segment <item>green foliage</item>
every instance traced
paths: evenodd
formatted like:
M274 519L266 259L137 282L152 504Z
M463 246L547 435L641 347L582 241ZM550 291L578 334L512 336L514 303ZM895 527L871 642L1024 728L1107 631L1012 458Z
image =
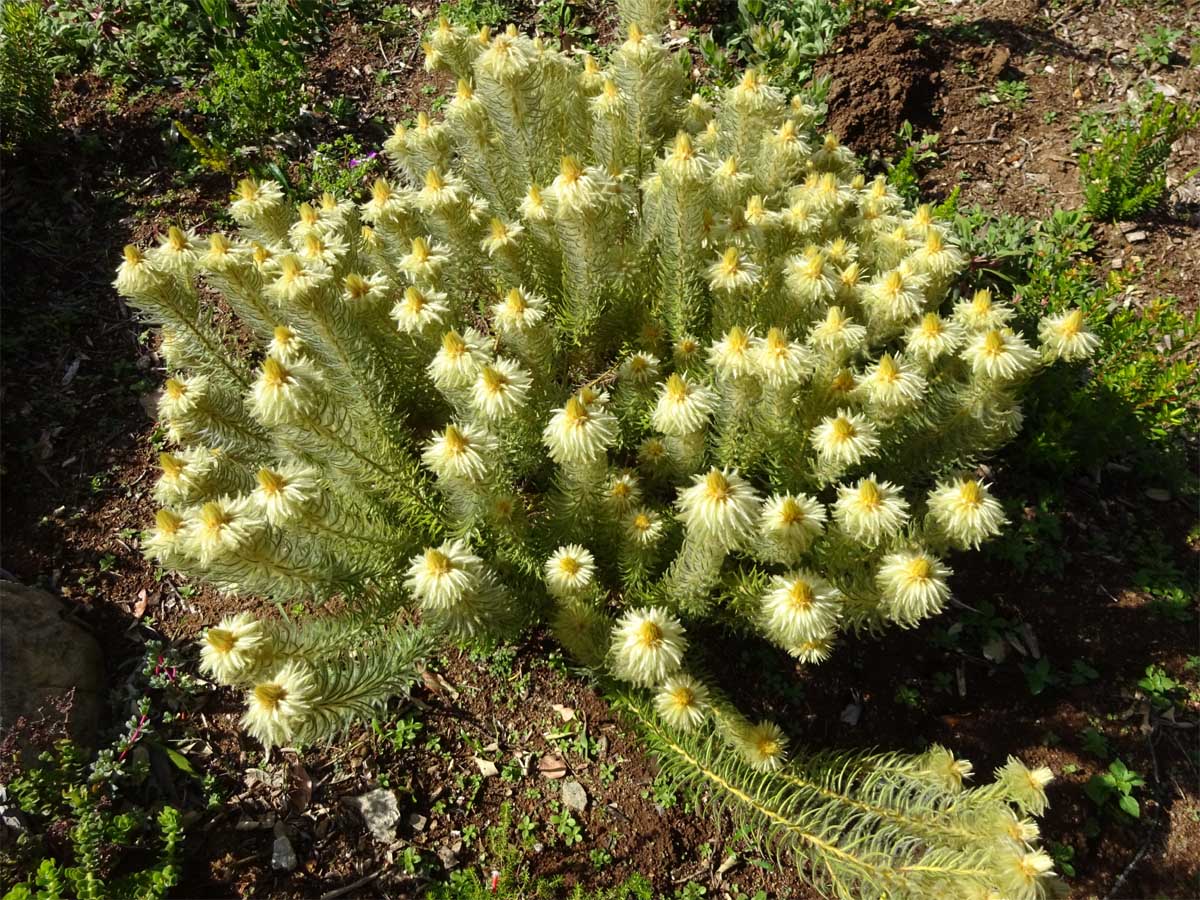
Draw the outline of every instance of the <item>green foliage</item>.
M315 197L327 192L340 196L358 198L363 192L365 186L381 173L383 164L377 153L367 151L353 135L344 135L331 142L318 144L311 158L307 182L308 192Z
M1156 92L1150 101L1130 120L1119 121L1105 131L1098 148L1080 157L1080 175L1087 209L1095 218L1110 221L1134 218L1158 207L1166 195L1166 165L1172 144L1200 122L1200 112L1183 102L1173 102Z
M900 152L900 156L888 159L886 166L889 180L895 187L898 193L910 203L916 203L919 198L919 183L922 171L938 159L936 148L940 136L936 133L923 132L917 139L911 122L905 120L897 136L897 148Z
M1184 34L1183 29L1174 29L1164 26L1158 26L1155 30L1146 36L1134 49L1134 53L1137 59L1144 65L1155 63L1161 66L1169 66L1174 56L1174 45Z
M744 65L758 67L784 90L797 91L807 86L815 62L828 51L834 39L850 22L850 12L847 5L829 0L738 0L736 22L700 39L700 48L706 60L718 74L727 79L734 75L736 60Z
M109 897L158 899L179 882L183 831L179 811L166 805L154 817L136 806L115 812L111 781L95 781L96 770L87 765L85 756L72 742L65 740L40 755L38 765L13 777L8 787L19 808L32 819L32 831L21 834L19 851L27 855L35 850L29 845L54 827L66 826L67 849L57 857L43 857L32 880L17 882L4 896L6 900L71 896L84 900L104 900ZM119 872L120 863L148 855L156 861L130 871Z
M54 70L51 57L53 49L48 20L40 3L23 0L3 0L0 10L0 151L9 154L16 153L45 132L52 124L51 98L54 82Z
M90 64L97 73L120 83L132 82L143 83L169 77L193 77L201 68L210 49L233 38L239 14L232 0L100 0L96 2L67 0L50 5L48 13L52 19L58 44L67 52Z
M440 14L447 17L451 22L476 30L485 26L493 28L506 25L517 18L511 5L505 0L457 0L457 2L443 4L440 9Z
M1128 769L1124 763L1118 759L1110 763L1106 771L1093 775L1085 787L1086 794L1100 810L1112 812L1114 808L1124 815L1134 818L1140 817L1140 804L1133 794L1136 789L1145 785L1145 780L1137 773Z

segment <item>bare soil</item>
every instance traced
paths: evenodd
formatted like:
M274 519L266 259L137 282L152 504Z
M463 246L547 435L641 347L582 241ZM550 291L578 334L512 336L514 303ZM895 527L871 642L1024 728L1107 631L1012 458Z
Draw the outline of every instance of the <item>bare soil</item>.
M759 648L736 649L721 673L754 707L783 721L797 740L822 746L918 748L936 740L971 758L984 776L1010 753L1059 772L1042 829L1048 841L1074 848L1071 897L1200 897L1200 801L1195 702L1164 722L1133 686L1151 662L1181 681L1196 650L1196 622L1165 622L1135 584L1137 565L1126 537L1158 531L1177 565L1196 573L1195 508L1184 498L1147 499L1155 473L1113 471L1072 481L1058 539L1034 552L1062 560L1062 573L1024 574L992 555L954 560L959 598L976 611L989 604L1024 634L998 662L938 638L971 615L960 608L918 630L850 643L814 673ZM760 860L741 845L729 820L654 789L655 765L596 691L551 656L553 645L537 636L520 652L478 660L456 653L437 661L411 702L388 719L412 715L424 728L404 750L364 727L333 748L278 754L269 762L237 729L240 700L227 691L205 696L180 747L201 769L214 773L227 798L217 811L205 810L197 785L183 778L161 788L185 807L189 823L183 896L314 897L374 874L349 896L417 896L424 882L397 865L406 846L470 867L503 802L540 824L525 853L533 872L596 888L641 871L665 898L691 879L726 897L733 885L781 898L814 898L795 873ZM233 182L219 173L180 177L170 118L190 115L189 96L172 92L124 102L90 75L60 86L58 139L5 169L2 203L3 422L2 567L22 582L44 585L70 600L103 643L115 683L146 634L145 624L180 642L245 603L158 577L140 555L136 533L151 520L155 454L152 394L161 375L154 349L109 286L124 242L144 242L173 222L203 227L217 221ZM1185 4L987 0L918 20L879 23L852 31L817 69L832 77L829 125L862 154L893 155L895 131L904 120L939 134L939 161L923 174L923 192L936 201L959 187L963 203L1036 217L1081 203L1072 141L1081 112L1112 110L1143 74L1185 96L1197 96L1198 72L1179 65L1144 72L1131 47L1157 25L1196 29L1196 11ZM427 104L427 90L415 31L380 38L345 20L311 61L312 83L322 97L353 97L360 117L350 125L319 122L321 140L348 128L366 141L382 138L382 124ZM1200 302L1197 186L1177 183L1200 163L1200 138L1181 140L1170 166L1176 186L1170 209L1129 229L1102 227L1101 264L1144 272L1130 302L1171 294L1187 309ZM1118 756L1148 779L1137 822L1103 821L1098 837L1084 823L1099 818L1083 787L1102 762L1085 751L1080 733L1089 726L1104 732ZM385 782L401 796L402 824L395 845L376 844L344 801ZM538 770L545 758L588 792L582 843L569 848L543 824L565 781ZM1041 654L1064 672L1079 658L1102 672L1098 681L1031 694L1021 668ZM1031 96L1021 107L979 103L1000 78L1025 78ZM270 861L276 821L292 839L301 863L293 873L275 872ZM1036 488L1006 482L1004 456L994 463L999 492ZM510 775L481 778L480 758ZM919 703L909 703L896 689L919 687ZM596 866L587 851L600 848L612 859Z

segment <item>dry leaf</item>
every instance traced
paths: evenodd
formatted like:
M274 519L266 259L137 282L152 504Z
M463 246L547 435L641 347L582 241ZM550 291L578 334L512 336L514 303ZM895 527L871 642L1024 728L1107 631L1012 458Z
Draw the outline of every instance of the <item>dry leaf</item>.
M559 756L552 754L547 754L541 757L538 766L539 772L545 777L549 779L559 779L565 777L567 770L564 760Z
M552 708L562 719L565 723L574 720L576 717L576 713L574 709L560 704L553 704Z
M148 602L146 590L143 588L137 593L137 600L133 607L133 613L136 619L141 619L145 614Z

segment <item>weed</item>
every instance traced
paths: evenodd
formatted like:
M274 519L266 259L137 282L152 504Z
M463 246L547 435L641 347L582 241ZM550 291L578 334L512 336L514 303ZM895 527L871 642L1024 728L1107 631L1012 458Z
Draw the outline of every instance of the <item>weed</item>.
M901 156L886 161L889 181L906 200L914 203L919 195L919 180L922 172L937 160L938 156L935 149L939 139L939 134L924 132L916 139L912 123L906 120L902 125L897 135L896 144Z
M1149 65L1155 63L1161 66L1169 66L1174 56L1173 46L1185 32L1181 29L1174 29L1163 26L1159 26L1134 48L1134 56L1144 65Z
M1101 811L1110 811L1114 805L1122 813L1133 818L1140 817L1140 804L1133 794L1136 789L1145 785L1145 780L1137 773L1127 768L1119 758L1111 763L1106 771L1093 776L1085 787L1086 794Z
M559 837L567 847L571 847L583 840L582 828L571 812L567 808L560 807L549 818L549 823L554 826Z
M1136 118L1120 121L1102 135L1099 148L1080 157L1080 175L1087 209L1095 218L1110 221L1133 218L1159 206L1166 195L1166 164L1173 143L1200 121L1200 111L1182 102L1172 102L1157 92Z
M13 154L44 133L52 124L51 98L54 82L54 70L51 62L52 44L48 20L41 4L0 0L0 134L0 151Z
M977 101L980 105L985 107L997 104L1002 104L1014 110L1022 108L1032 95L1028 83L1020 79L999 79L992 91L977 95Z
M423 729L422 723L412 718L401 718L389 727L384 725L378 718L372 718L372 730L378 738L386 740L391 744L393 749L398 752L415 745L417 737Z

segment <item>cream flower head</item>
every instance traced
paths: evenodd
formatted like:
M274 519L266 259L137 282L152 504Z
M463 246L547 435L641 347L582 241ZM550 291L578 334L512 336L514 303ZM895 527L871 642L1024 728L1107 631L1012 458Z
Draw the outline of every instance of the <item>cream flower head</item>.
M725 550L731 550L741 545L752 536L758 512L759 499L751 485L734 470L712 468L705 474L693 476L693 485L680 491L677 502L681 517L687 530L706 540L711 540Z
M426 369L435 385L442 392L463 390L471 386L482 367L488 361L487 338L476 329L468 328L461 334L453 330L444 333L439 349Z
M956 323L947 321L935 312L929 312L906 332L906 352L915 358L928 363L955 352L962 344L965 339L965 334L961 326Z
M185 533L189 552L204 566L236 555L250 544L261 532L265 521L255 508L250 496L234 497L226 496L206 503L191 512L186 520Z
M738 326L734 326L712 345L708 355L708 362L720 378L732 379L756 374L757 366L757 358L753 350L755 343L752 331L745 330Z
M680 673L664 681L654 697L655 710L668 726L683 731L693 730L705 721L708 710L709 692L703 684L686 673Z
M983 481L969 478L940 482L930 493L927 500L929 514L935 523L956 546L964 548L977 548L984 540L999 533L1006 521L1002 506L989 492Z
M449 316L449 308L446 302L446 294L427 287L409 285L404 291L402 297L392 306L391 315L401 332L410 335L420 335L430 330L444 326Z
M311 672L303 664L293 661L288 663L269 681L258 684L246 694L246 712L241 721L242 728L267 747L286 744L303 724L317 698L315 681Z
M955 792L962 791L965 781L973 776L973 766L969 760L956 758L951 751L935 743L920 757L920 761L922 774L930 778L942 788Z
M482 419L489 422L497 422L512 416L525 405L532 383L530 374L513 361L500 357L491 363L481 367L475 377L472 392L473 406Z
M1006 327L978 332L961 353L961 357L970 364L975 375L1000 380L1013 380L1031 371L1039 361L1039 355L1018 336Z
M482 482L489 471L489 462L496 452L497 443L494 437L484 429L468 423L449 423L443 431L437 432L425 446L422 456L423 461L435 474L442 478L460 479L472 482Z
M657 606L628 611L619 621L613 631L612 651L613 655L612 668L616 677L640 686L651 686L661 683L678 670L687 646L684 627L678 619Z
M1039 816L1043 814L1048 805L1045 788L1055 777L1048 767L1029 768L1017 758L1010 756L1005 765L996 772L996 779L1002 787L1007 797L1012 801L1024 812Z
M812 327L808 335L808 343L818 349L831 352L841 358L857 351L866 342L867 328L855 323L840 306L835 305L828 308L824 318Z
M767 772L779 770L786 760L788 741L781 728L773 722L763 721L756 724L746 724L737 730L736 736L737 744L748 764L756 770Z
M646 352L635 352L623 360L618 371L619 383L631 385L640 388L645 387L653 383L658 374L660 366L660 360L653 354Z
M636 547L645 548L654 546L663 536L665 529L665 524L660 514L644 506L630 513L625 520L625 535L627 540Z
M679 373L674 373L661 385L657 403L651 417L651 423L659 431L665 434L680 436L700 431L708 425L710 418L716 407L716 396L710 388Z
M546 312L546 301L541 297L519 288L512 288L505 293L503 300L492 306L493 320L497 331L502 335L513 336L527 334L543 322Z
M761 626L766 635L787 649L797 648L806 643L831 639L836 633L841 612L841 593L819 576L806 570L799 570L785 575L777 575L770 580L766 593L763 597L760 618Z
M613 472L610 476L606 486L603 500L606 507L618 515L625 514L640 502L642 494L641 484L635 471L627 469Z
M801 381L811 364L808 353L801 343L789 340L781 328L771 327L765 337L756 341L754 352L757 371L767 384L776 388L792 386Z
M260 468L256 476L257 486L251 495L255 504L271 524L278 525L296 519L321 501L318 472L301 462L286 462L274 468Z
M297 358L285 363L277 357L268 355L265 359L251 390L251 410L257 419L267 426L295 423L310 414L319 401L322 384L322 377L309 361L303 358Z
M781 562L793 563L809 549L814 541L822 534L827 516L825 508L817 499L805 494L774 494L762 504L759 520L759 534L765 539L772 554Z
M600 402L586 405L579 395L573 395L561 409L555 411L543 432L542 439L553 460L560 464L580 465L590 463L603 458L608 448L615 443L617 436L617 420Z
M731 293L746 290L758 283L760 276L759 267L736 246L729 246L719 256L716 262L708 267L707 272L710 286L713 290Z
M1058 314L1045 317L1040 321L1038 331L1043 357L1050 361L1058 360L1073 362L1089 358L1100 345L1099 337L1087 330L1082 311L1076 308L1067 310Z
M859 381L858 389L872 406L887 410L892 410L913 405L925 394L926 380L900 357L895 357L885 352L875 364L866 369Z
M884 557L876 578L882 597L882 608L888 618L904 627L910 627L941 611L950 595L947 579L952 572L939 559L920 549L895 552Z
M258 665L259 655L265 641L262 625L250 613L244 612L221 620L218 625L206 629L202 637L200 653L200 669L211 675L217 682L227 685L238 684Z
M553 595L560 597L578 596L595 583L595 559L590 551L578 544L570 544L558 548L545 563L544 571L547 587Z
M846 409L839 409L836 416L824 418L811 432L811 440L821 462L841 468L854 466L875 455L880 444L875 427L866 417Z
M477 589L483 567L482 560L471 552L467 544L460 540L446 541L437 548L429 548L411 559L405 584L423 605L435 609L447 609L455 605L469 592Z
M880 482L871 477L860 479L854 486L842 485L838 487L838 495L834 507L834 517L843 530L853 538L868 547L874 547L899 534L908 516L908 503L904 500L896 486L886 481Z
M986 331L1004 328L1015 312L1010 308L994 301L991 291L985 288L976 291L971 298L958 301L953 308L952 320L969 332Z

